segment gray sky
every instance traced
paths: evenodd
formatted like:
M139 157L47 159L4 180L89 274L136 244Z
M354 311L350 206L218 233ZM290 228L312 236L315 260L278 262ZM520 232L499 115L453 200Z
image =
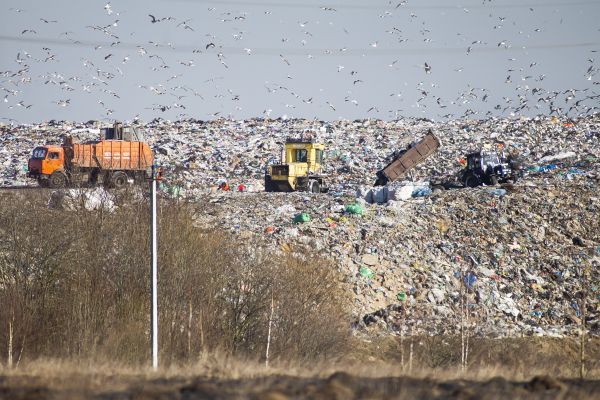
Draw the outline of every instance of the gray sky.
M431 0L265 1L139 0L117 1L78 1L4 0L0 17L0 74L2 93L1 118L30 122L53 119L86 120L129 120L137 115L146 120L156 117L171 119L191 117L205 120L219 117L248 118L268 115L330 120L368 118L393 119L407 115L437 119L467 115L474 117L548 114L551 106L558 113L575 115L595 112L600 105L600 73L600 0L579 1L557 0ZM161 22L152 23L149 13Z

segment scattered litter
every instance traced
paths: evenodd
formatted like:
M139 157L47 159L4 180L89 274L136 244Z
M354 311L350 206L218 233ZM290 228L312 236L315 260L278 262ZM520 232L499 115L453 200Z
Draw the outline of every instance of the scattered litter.
M348 205L345 207L345 212L349 214L358 215L362 215L364 211L362 207L358 204L357 203L353 203Z
M303 212L294 216L293 221L294 224L310 222L310 217L308 213Z
M359 272L362 277L367 277L365 278L371 279L374 277L374 273L373 272L370 268L363 266L362 265L359 269Z

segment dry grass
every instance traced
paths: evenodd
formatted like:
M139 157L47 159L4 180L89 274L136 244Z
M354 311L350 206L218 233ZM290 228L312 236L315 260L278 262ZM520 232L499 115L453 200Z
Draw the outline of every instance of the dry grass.
M222 352L205 352L192 362L163 364L158 371L153 371L149 364L134 365L96 358L84 359L38 359L25 362L18 368L8 368L5 364L0 366L0 376L35 376L57 382L63 377L78 375L93 377L101 380L118 376L127 381L127 377L178 379L198 377L209 379L245 379L279 375L302 377L326 377L339 371L367 378L398 377L403 376L444 380L455 379L485 380L496 377L521 381L542 375L549 375L561 378L578 378L576 342L572 339L534 338L473 339L473 358L468 369L462 372L459 359L435 368L429 366L431 348L425 348L424 338L416 338L414 368L410 371L399 363L398 354L391 354L398 344L392 337L365 344L355 342L351 351L333 360L286 359L275 361L267 368L260 358L242 357ZM600 379L600 338L592 338L589 343L590 349L587 379ZM504 357L494 357L496 352L504 352ZM446 338L446 342L452 342L452 338Z
M268 369L258 360L241 359L226 355L205 355L196 362L186 365L170 365L155 371L148 367L137 367L94 360L84 361L36 360L11 370L0 368L0 398L61 398L66 399L97 398L110 399L133 398L139 399L182 398L212 399L249 398L265 399L312 398L318 399L381 398L411 399L416 398L470 398L493 399L513 398L517 399L560 398L596 399L600 393L600 381L549 377L543 368L516 373L506 366L489 366L473 368L464 374L458 369L440 369L416 368L410 373L403 372L398 364L387 362L319 362L309 365L305 362L280 361Z

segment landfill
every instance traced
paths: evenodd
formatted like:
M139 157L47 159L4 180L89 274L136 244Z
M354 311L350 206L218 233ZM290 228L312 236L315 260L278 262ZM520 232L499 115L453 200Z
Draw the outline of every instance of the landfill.
M187 199L195 205L195 222L198 226L224 229L252 243L261 243L279 252L315 253L334 261L352 302L354 329L394 334L456 334L466 326L474 334L502 337L528 335L558 336L577 335L583 320L590 334L600 335L600 120L599 114L572 120L545 117L525 118L498 118L437 122L425 119L332 121L269 119L201 121L197 120L171 121L158 119L140 124L145 130L146 140L155 151L156 162L163 168L162 197ZM284 139L310 131L326 146L324 166L330 189L328 193L265 193L263 183L265 164L279 160ZM65 134L82 141L99 139L99 122L82 123L52 121L43 123L1 127L0 186L35 186L35 182L26 177L27 159L35 145L60 142ZM470 152L501 144L506 151L518 154L525 166L524 178L513 184L441 190L432 182L454 180L464 165L464 156ZM373 188L377 171L388 163L392 154L425 134L430 128L443 143L438 151L402 180L383 187ZM224 191L217 188L225 180L233 190Z

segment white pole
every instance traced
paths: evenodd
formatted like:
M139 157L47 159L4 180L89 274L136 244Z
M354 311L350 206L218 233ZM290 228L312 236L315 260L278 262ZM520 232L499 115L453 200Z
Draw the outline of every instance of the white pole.
M151 195L151 246L151 260L152 264L151 268L152 274L152 278L151 282L152 288L152 357L152 366L155 371L158 367L158 324L157 301L157 237L156 228L157 224L156 217L156 169L153 165L152 172Z
M269 355L271 336L272 321L273 317L274 309L274 298L273 291L272 289L271 310L268 326L268 335L267 339L266 356L265 365L268 369L269 363Z

